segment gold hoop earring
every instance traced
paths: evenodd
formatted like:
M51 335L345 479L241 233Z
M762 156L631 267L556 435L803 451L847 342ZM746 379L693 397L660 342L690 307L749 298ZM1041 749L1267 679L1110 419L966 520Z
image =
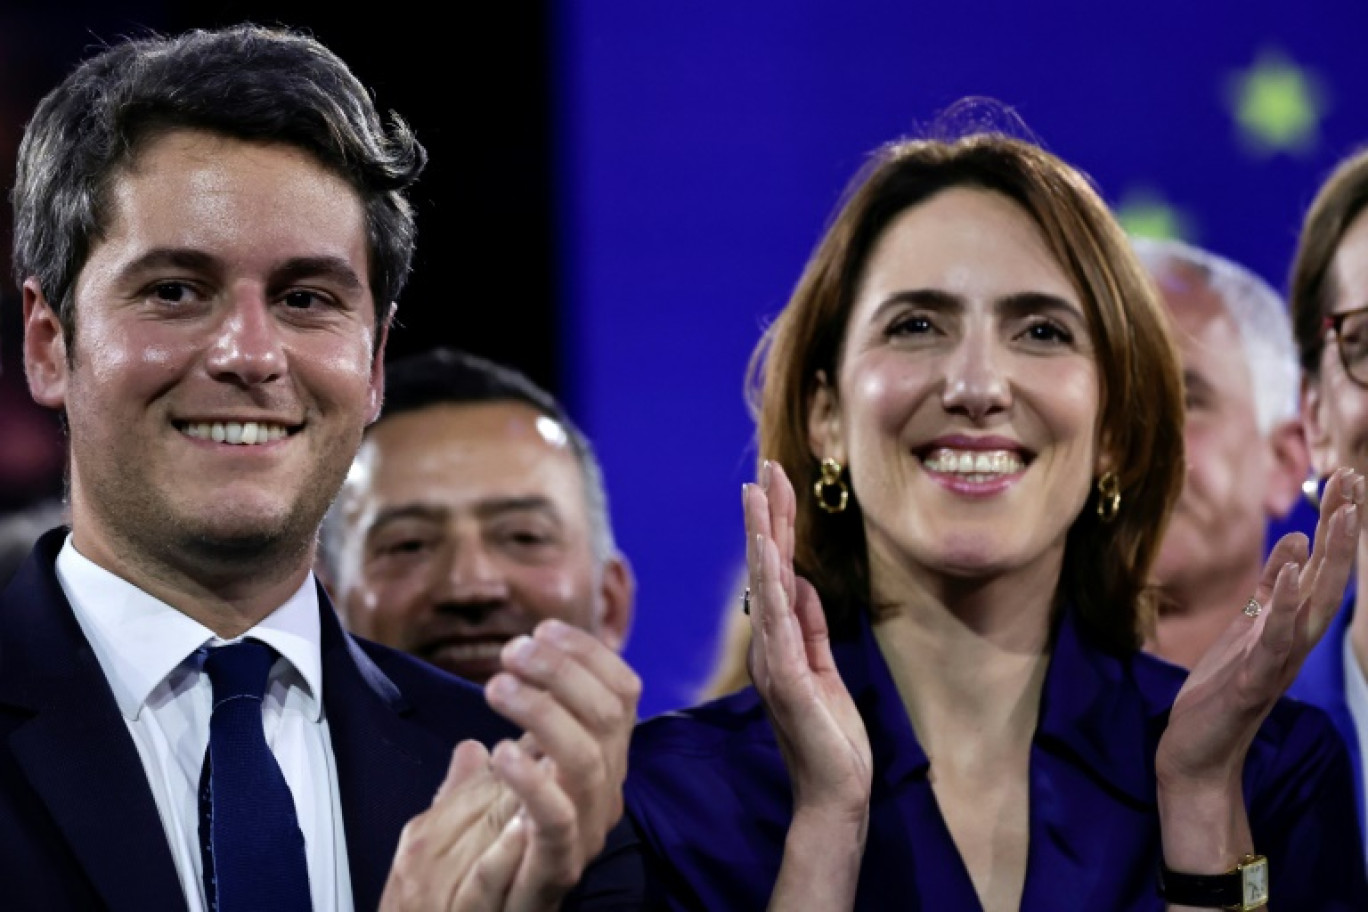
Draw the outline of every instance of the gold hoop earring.
M1108 470L1097 481L1098 500L1096 508L1097 514L1103 523L1111 523L1117 518L1121 504L1121 496L1119 483L1115 474Z
M843 467L835 460L829 458L822 460L820 467L821 476L815 483L813 488L819 508L830 514L842 513L848 506L849 490L842 478Z

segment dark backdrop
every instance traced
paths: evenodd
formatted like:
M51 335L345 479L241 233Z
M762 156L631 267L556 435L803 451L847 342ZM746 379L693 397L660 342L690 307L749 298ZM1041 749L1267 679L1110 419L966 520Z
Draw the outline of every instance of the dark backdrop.
M458 345L518 366L549 388L556 386L555 313L552 304L550 182L551 165L547 36L543 0L467 4L401 3L357 5L363 13L342 13L340 3L275 0L268 2L217 2L175 5L166 18L169 30L249 20L306 27L347 61L364 83L372 87L381 110L396 110L408 120L430 153L430 166L412 195L419 217L419 243L411 280L400 304L398 325L389 342L391 358L441 342Z
M6 432L0 439L0 512L60 493L62 449L54 415L30 403L18 354L21 331L17 291L9 278L10 222L7 193L13 179L14 157L23 123L42 94L95 45L149 29L164 32L250 20L306 28L339 53L372 91L382 111L396 110L409 121L430 153L430 164L412 194L419 225L418 251L388 348L389 360L439 343L460 346L519 367L558 393L557 330L553 294L551 158L546 10L542 0L450 6L399 2L341 12L341 4L304 1L179 3L151 0L44 3L10 0L0 6L0 168L6 192L0 224L0 408Z
M381 109L398 111L409 121L430 153L430 165L411 196L419 215L419 244L413 272L390 343L393 358L441 342L465 347L520 367L549 388L557 385L551 244L551 156L546 15L541 1L458 5L397 3L363 6L364 14L340 12L341 4L282 0L272 2L142 3L113 4L82 2L0 8L0 160L7 188L12 181L14 151L20 126L35 102L92 44L148 28L169 31L248 20L306 28L339 53L372 90ZM10 306L2 330L7 343L15 341L16 309ZM4 294L11 300L15 292L7 280Z

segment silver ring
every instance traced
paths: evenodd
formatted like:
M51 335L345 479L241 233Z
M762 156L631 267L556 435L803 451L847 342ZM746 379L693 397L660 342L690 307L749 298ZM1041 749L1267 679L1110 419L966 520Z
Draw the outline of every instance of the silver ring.
M1256 618L1262 613L1263 607L1255 598L1251 597L1247 602L1243 609L1243 613L1248 617L1252 618Z
M742 598L742 606L744 614L749 615L750 613L751 592L748 586L744 591Z

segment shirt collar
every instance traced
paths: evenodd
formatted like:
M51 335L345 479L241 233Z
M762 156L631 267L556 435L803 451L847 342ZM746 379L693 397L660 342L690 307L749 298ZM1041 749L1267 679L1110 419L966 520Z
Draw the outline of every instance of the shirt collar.
M123 717L136 721L153 690L201 646L216 646L225 643L204 625L88 559L76 549L69 533L56 560L56 574L77 618L105 673ZM288 663L284 670L277 666L277 674L295 673L302 683L307 716L315 722L321 719L323 706L318 592L311 574L291 597L245 635L271 645Z

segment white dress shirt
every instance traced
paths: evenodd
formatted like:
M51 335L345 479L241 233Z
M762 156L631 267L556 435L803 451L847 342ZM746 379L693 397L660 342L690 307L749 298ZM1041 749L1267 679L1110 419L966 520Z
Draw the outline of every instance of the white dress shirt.
M201 669L200 647L226 645L210 629L80 555L69 534L56 562L57 577L100 664L140 756L161 819L190 912L206 910L199 836L198 786L207 745L212 704L211 684ZM271 645L280 655L271 670L263 703L264 734L289 786L304 839L313 909L345 912L353 907L335 759L323 706L319 605L312 575L284 604L245 635Z
M1360 749L1360 761L1363 768L1357 772L1364 784L1364 815L1361 819L1368 820L1368 682L1353 650L1350 636L1346 635L1343 638L1343 664L1345 671L1345 695ZM1368 839L1365 839L1365 859L1368 863Z

